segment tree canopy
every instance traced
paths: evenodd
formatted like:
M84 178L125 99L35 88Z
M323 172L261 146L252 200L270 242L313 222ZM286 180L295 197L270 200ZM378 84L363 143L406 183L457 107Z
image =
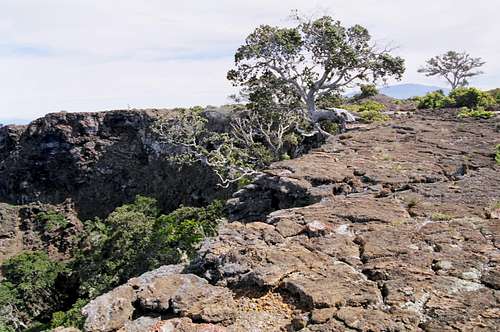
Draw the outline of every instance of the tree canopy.
M358 24L348 28L328 15L314 20L305 20L297 16L296 20L297 24L293 27L275 27L267 25L262 25L249 35L242 46L238 48L235 57L235 68L228 72L228 77L235 85L248 86L262 77L271 75L290 88L306 106L311 119L315 123L316 101L323 96L342 91L346 88L363 83L372 83L392 77L400 79L405 70L403 58L391 56L389 49L378 49L375 43L371 42L371 37L367 29Z
M440 76L446 79L453 89L466 86L469 84L468 79L475 76L482 74L483 72L475 69L478 69L486 63L480 58L475 58L464 52L449 51L444 54L436 56L426 61L426 65L422 67L417 71L420 73L424 73L427 77L436 76Z

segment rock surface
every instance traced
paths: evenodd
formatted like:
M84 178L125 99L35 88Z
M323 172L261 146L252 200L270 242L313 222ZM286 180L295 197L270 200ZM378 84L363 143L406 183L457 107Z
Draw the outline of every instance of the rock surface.
M163 267L139 277L91 302L84 310L87 315L86 327L87 331L135 331L139 325L147 331L496 331L500 324L500 221L496 212L500 203L500 166L494 162L494 145L500 143L500 135L491 121L457 120L454 112L418 112L413 116L350 131L301 158L277 163L253 184L238 192L229 204L232 221L222 226L217 237L207 240L199 251L198 256L188 267Z
M151 130L151 124L160 117L172 116L176 111L162 110L129 110L89 113L54 113L33 121L29 126L8 126L0 128L0 201L13 204L25 204L33 202L39 202L57 205L69 199L73 202L81 220L106 216L116 207L133 200L136 195L141 194L156 198L164 211L174 210L180 204L198 205L207 203L217 197L225 197L228 193L216 186L217 178L211 171L198 165L180 169L164 158L163 154L168 152L157 141ZM214 127L220 127L220 122L225 119L212 119L209 124Z

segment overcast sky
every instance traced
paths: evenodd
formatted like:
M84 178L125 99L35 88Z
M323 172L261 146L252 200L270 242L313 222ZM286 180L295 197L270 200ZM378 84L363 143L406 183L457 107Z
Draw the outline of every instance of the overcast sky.
M464 50L487 61L484 75L473 80L471 84L483 88L492 88L500 86L499 0L425 0L413 1L391 0L212 0L178 0L0 0L0 119L12 118L30 119L55 111L90 111L128 108L188 106L226 103L233 89L224 76L232 64L235 50L255 27L261 24L285 25L292 8L307 14L329 14L349 25L360 24L367 27L377 42L400 46L395 52L407 59L407 72L402 82L446 86L443 81L424 77L416 71L426 58L450 50Z

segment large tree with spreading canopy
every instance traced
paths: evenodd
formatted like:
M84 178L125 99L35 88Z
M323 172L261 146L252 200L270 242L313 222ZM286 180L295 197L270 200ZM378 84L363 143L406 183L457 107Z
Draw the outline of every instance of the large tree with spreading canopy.
M296 25L292 27L278 27L262 25L248 36L243 45L239 47L235 55L235 68L228 72L228 77L235 85L246 86L262 77L272 75L289 87L300 99L305 106L311 121L317 123L324 113L317 109L316 101L323 96L337 93L361 83L374 83L392 77L400 79L405 70L403 58L391 55L389 49L380 49L371 41L371 37L367 29L359 25L347 28L329 16L308 20L295 16Z
M418 72L424 74L429 77L434 76L440 76L446 79L446 81L451 85L452 90L460 87L467 86L469 78L482 74L483 72L476 69L484 65L486 63L480 58L475 58L464 52L449 51L444 54L436 56L426 61L426 65L420 68Z

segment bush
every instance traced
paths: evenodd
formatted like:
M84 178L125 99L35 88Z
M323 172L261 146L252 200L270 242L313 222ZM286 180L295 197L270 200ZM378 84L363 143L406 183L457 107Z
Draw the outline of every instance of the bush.
M14 327L20 323L28 325L35 320L45 320L49 318L52 311L61 307L66 299L58 287L58 281L60 276L67 271L65 264L50 260L47 254L43 252L25 252L6 261L2 266L2 272L4 279L0 284L0 311L4 317L11 317L4 324Z
M387 115L383 114L382 111L385 110L385 106L383 104L373 101L368 101L359 105L358 112L363 120L367 122L382 122L391 118Z
M85 223L85 232L81 242L81 249L75 254L76 258L72 267L77 273L80 280L80 295L86 297L93 298L133 277L166 264L175 264L192 255L203 238L215 234L215 229L222 214L222 203L215 202L205 208L182 207L167 215L160 215L154 199L138 196L133 203L118 208L103 221L97 219Z
M77 328L82 329L85 321L85 319L80 310L89 302L82 299L78 299L69 310L65 312L61 311L56 312L52 314L52 319L50 325L51 328L64 327L73 327Z
M453 90L449 96L453 101L453 106L458 107L466 107L470 108L487 107L494 105L496 101L489 93L480 90L476 88L470 87L466 88L462 87Z
M442 90L437 90L439 91L431 92L422 97L416 98L417 104L417 109L438 109L453 106L454 102L452 98L446 96Z
M340 128L338 124L336 122L328 120L323 120L321 121L320 122L321 128L330 134L334 135L339 133L340 132Z
M44 229L49 232L54 232L54 231L66 228L70 224L63 215L57 212L53 211L49 211L47 212L41 212L36 215L36 221L44 225Z
M364 84L360 85L361 92L359 96L359 98L365 98L377 95L379 92L375 85L371 84Z
M489 90L488 92L495 100L497 102L495 103L500 105L500 88L495 88L497 89Z
M467 118L471 117L476 118L480 118L487 119L492 117L495 116L495 113L490 111L486 111L483 107L478 107L475 109L470 109L466 107L462 107L458 115L458 118Z

